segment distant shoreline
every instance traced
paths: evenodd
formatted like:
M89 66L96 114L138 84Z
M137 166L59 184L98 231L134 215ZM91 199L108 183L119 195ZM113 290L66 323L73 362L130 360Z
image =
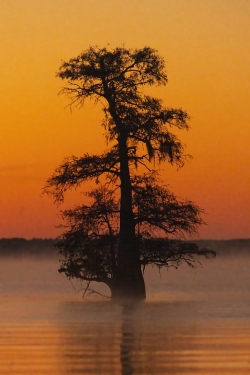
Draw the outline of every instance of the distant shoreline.
M0 256L12 256L12 257L25 255L26 256L46 256L58 257L58 249L54 246L55 242L55 239L42 239L36 238L29 240L22 238L2 238L0 241Z
M55 239L46 239L36 238L29 240L22 238L2 238L0 241L0 256L10 256L12 257L24 255L27 256L35 256L58 257L58 249L54 246L56 241ZM201 239L199 240L194 240L189 242L194 242L201 247L207 247L215 251L219 254L234 254L237 252L250 252L250 239L242 239L220 240L213 240L211 239L207 240Z

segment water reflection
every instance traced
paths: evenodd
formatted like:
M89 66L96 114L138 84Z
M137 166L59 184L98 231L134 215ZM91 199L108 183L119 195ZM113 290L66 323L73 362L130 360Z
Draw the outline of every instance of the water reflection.
M181 374L190 375L194 373L204 374L221 373L242 375L250 373L250 332L249 319L245 317L249 312L249 305L239 306L238 310L221 303L213 304L191 302L177 303L162 303L130 303L122 305L121 318L120 357L122 375L142 374L173 375Z
M110 302L87 303L74 301L55 303L43 301L30 310L31 304L26 302L26 318L20 303L13 303L12 317L16 319L13 325L5 319L0 324L1 334L0 339L0 373L6 375L49 375L100 375L167 375L190 375L194 373L201 375L215 374L240 375L250 374L250 303L239 303L235 308L224 302L162 302L118 305Z
M140 374L171 375L180 374L190 375L196 372L203 375L211 374L215 372L221 373L242 375L250 372L250 339L249 318L243 318L241 305L238 318L235 310L233 315L228 308L227 304L211 304L191 302L184 302L174 303L161 302L157 303L141 303L117 305L112 303L82 304L78 306L65 306L64 312L68 315L78 310L78 316L74 317L74 324L65 326L63 324L58 327L61 333L60 353L62 368L60 373L69 375L74 374L84 375L91 374L108 374L124 375Z
M41 265L31 261L19 262L2 262L0 293L0 373L4 375L113 375L190 375L195 373L201 375L223 374L230 375L241 375L250 374L250 278L249 274L250 258L238 256L219 260L214 264L194 273L184 269L177 272L169 270L165 284L163 275L161 283L158 275L148 283L149 298L146 302L131 304L118 304L108 301L83 302L79 295L73 298L71 289L67 291L68 282L62 285L63 279L55 273L55 278L51 278L52 270L56 268L48 260L47 271L45 262ZM153 298L149 297L152 290Z
M121 371L122 375L132 375L134 372L133 360L134 342L135 344L134 329L133 312L136 307L134 303L128 303L123 305L122 314L121 337L120 351Z

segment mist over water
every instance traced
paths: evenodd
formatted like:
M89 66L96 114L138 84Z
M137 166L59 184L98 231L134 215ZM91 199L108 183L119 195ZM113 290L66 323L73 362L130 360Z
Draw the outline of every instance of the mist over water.
M203 268L199 267L194 270L186 266L182 266L178 269L162 270L160 274L156 267L146 269L145 276L147 291L147 302L118 304L94 294L82 299L82 292L80 283L75 282L73 287L67 278L58 273L58 260L55 255L48 257L30 256L2 256L0 266L0 331L0 374L66 374L108 374L126 375L135 374L214 374L250 374L250 250L245 251L225 251L214 260L203 260ZM110 294L108 289L104 285L98 287L98 291L106 295Z

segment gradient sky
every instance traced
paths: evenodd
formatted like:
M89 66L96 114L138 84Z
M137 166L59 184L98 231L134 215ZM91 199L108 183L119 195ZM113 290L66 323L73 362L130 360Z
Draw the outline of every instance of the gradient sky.
M224 239L250 237L250 42L250 0L244 0L85 0L0 0L1 9L0 18L1 57L0 61L1 79L0 102L1 151L0 174L0 237L56 237L61 231L55 227L60 221L58 214L60 209L71 206L80 196L70 195L62 208L54 206L52 199L40 194L46 180L65 157L74 154L79 156L86 152L101 152L105 147L100 124L101 110L89 102L83 110L75 109L71 115L66 98L56 95L63 83L54 76L62 61L76 56L91 45L116 47L124 44L128 48L139 48L147 45L158 50L165 59L169 81L168 85L151 92L163 99L166 106L183 107L191 117L191 131L179 135L187 147L187 152L193 155L194 159L179 171L167 164L162 167L164 180L177 195L194 201L206 211L204 218L207 224L199 230L200 238Z

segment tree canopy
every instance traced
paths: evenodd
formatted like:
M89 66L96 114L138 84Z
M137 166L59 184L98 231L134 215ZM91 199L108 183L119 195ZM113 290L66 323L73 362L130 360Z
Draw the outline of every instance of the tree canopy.
M82 157L72 156L65 159L46 183L45 192L54 196L56 201L62 202L66 190L79 186L86 181L94 179L98 186L87 194L93 203L77 206L62 213L66 223L66 229L57 244L63 257L60 270L71 278L75 277L88 281L100 281L109 285L114 297L123 295L138 298L145 298L145 288L141 269L149 264L168 267L172 265L177 266L183 261L192 266L197 262L199 256L215 256L214 252L207 249L199 249L196 244L184 241L185 234L193 234L203 222L201 218L202 209L190 201L183 200L175 196L160 180L158 173L152 166L165 161L182 168L187 157L184 146L174 132L176 130L189 130L189 116L184 110L165 107L160 99L144 94L144 86L165 85L167 81L164 61L154 49L147 47L133 50L120 47L111 50L107 48L91 47L78 56L62 64L57 76L67 82L61 92L69 97L70 105L83 106L87 98L91 99L100 104L104 114L102 125L110 148L99 155L92 155L85 153Z

